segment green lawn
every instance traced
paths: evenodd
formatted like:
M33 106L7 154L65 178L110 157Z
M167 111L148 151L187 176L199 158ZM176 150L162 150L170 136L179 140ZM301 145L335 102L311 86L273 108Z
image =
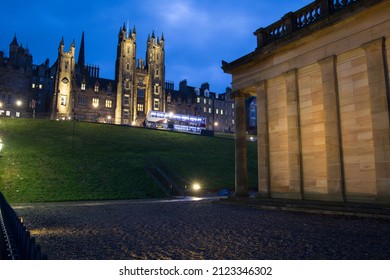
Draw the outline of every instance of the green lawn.
M158 157L179 174L191 181L198 181L209 191L215 191L223 187L234 188L234 140L224 139L130 127L76 122L63 122L43 120L11 119L1 118L0 123L0 137L4 144L0 159L0 190L10 203L21 202L115 199L128 199L165 196L145 171L144 166L147 158ZM248 161L250 187L257 187L256 143L248 142Z

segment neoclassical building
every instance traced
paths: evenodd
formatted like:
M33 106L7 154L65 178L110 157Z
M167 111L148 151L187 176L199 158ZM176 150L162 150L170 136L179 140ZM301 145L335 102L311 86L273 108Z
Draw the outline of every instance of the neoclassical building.
M295 12L291 12L267 27L258 29L254 34L257 39L257 48L252 52L232 62L222 62L223 71L232 75L233 95L235 99L236 115L236 196L248 196L245 133L245 98L256 95L257 103L258 162L258 193L261 197L323 200L336 201L359 201L381 203L390 203L390 146L389 107L390 15L390 0L354 0L340 1L317 0Z

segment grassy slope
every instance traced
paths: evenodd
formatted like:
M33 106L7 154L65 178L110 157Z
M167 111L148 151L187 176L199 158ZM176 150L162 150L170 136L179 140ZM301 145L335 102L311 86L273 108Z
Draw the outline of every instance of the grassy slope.
M230 140L168 132L118 126L84 123L79 122L75 123L75 133L73 138L73 122L61 122L42 120L8 119L0 119L0 137L5 144L0 161L0 190L10 202L47 201L108 199L125 199L164 196L156 184L144 171L145 159L149 157L156 157L160 158L184 177L193 180L200 181L205 188L216 190L223 187L234 188L234 141ZM256 167L256 145L248 142L249 173L250 177L250 186L255 187L257 182Z

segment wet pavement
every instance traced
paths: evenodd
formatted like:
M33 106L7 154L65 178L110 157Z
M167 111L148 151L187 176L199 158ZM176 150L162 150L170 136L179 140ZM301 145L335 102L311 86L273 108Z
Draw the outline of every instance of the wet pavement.
M18 215L23 217L26 226L42 247L42 252L47 254L49 259L64 259L83 260L88 259L121 260L142 259L146 260L167 259L179 260L226 259L263 259L272 260L287 259L291 260L304 259L390 259L390 219L336 215L329 215L246 208L233 205L212 204L212 199L200 200L185 198L184 199L166 200L46 203L12 205Z

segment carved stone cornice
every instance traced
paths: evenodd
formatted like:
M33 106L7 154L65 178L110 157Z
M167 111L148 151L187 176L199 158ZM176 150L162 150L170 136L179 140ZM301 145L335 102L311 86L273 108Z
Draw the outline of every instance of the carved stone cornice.
M243 90L237 90L233 91L230 95L230 98L233 99L237 98L238 97L242 97L247 98L251 96L250 93L247 92Z

